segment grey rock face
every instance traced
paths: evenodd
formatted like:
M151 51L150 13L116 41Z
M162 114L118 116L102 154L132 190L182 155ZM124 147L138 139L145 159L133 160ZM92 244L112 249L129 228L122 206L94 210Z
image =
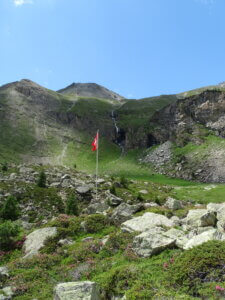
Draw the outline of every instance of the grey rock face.
M181 201L175 199L170 197L168 197L166 202L165 205L167 207L172 210L182 209L180 208L182 208L182 204Z
M121 204L122 200L122 199L112 194L111 193L108 197L107 201L110 206L115 207Z
M44 228L36 230L29 234L26 239L23 247L25 254L24 258L30 258L39 253L37 252L44 246L44 242L50 237L54 237L57 233L57 231L56 227L46 227L48 228Z
M194 236L185 244L184 249L186 250L194 247L211 240L221 240L221 241L225 240L225 234L223 234L216 229L211 229L209 230L204 232L198 235Z
M103 213L107 211L109 209L109 205L104 202L97 202L99 203L94 203L89 205L86 209L86 212L89 214Z
M76 191L80 194L85 194L91 191L91 186L89 185L82 185L84 186L80 186L76 188Z
M131 218L133 214L140 210L142 206L141 204L134 205L130 205L125 203L123 203L121 204L115 208L113 213L111 217L114 222L119 224L120 223L125 221Z
M9 277L9 271L7 267L3 266L4 267L0 267L0 282L3 281Z
M173 221L162 215L157 214L149 212L146 213L142 215L144 216L137 217L127 221L122 224L121 227L122 231L127 232L131 232L138 231L143 232L152 228L161 226L170 227L174 226L174 225Z
M216 222L216 217L214 212L210 212L205 209L198 209L194 210L190 210L188 213L186 220L187 224L194 227L200 227L211 226L215 226Z
M175 246L175 239L173 238L168 237L164 235L165 231L162 228L156 227L142 233L134 238L132 247L135 253L140 256L143 257L148 257L152 255L157 254L164 250L164 249L169 248Z
M61 283L56 286L54 292L54 300L100 300L100 296L95 282L87 281L79 282L73 282Z
M1 292L4 294L0 294L0 300L11 300L14 294L13 289L11 286L8 286L6 287L1 290L0 291Z
M182 230L174 229L176 228L171 228L171 229L166 232L165 231L165 236L169 237L170 238L175 240L175 243L177 247L183 249L185 245L188 241L188 239L184 232Z

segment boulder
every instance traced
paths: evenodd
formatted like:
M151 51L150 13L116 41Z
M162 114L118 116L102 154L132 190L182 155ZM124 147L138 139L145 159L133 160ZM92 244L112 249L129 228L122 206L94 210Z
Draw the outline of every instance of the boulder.
M139 193L144 195L148 194L148 191L146 190L140 190Z
M127 232L131 232L138 231L143 232L148 230L154 227L164 226L166 227L170 227L174 226L174 225L173 221L162 215L149 212L146 213L139 217L134 218L123 223L121 226L122 231Z
M112 194L109 194L107 201L110 206L115 207L121 204L122 203L122 199Z
M143 203L144 210L145 209L147 209L153 207L158 207L159 205L157 203L153 202L146 202L148 203Z
M219 211L221 208L225 208L225 203L209 203L207 206L207 210L210 211L215 212L215 213Z
M98 202L96 203L90 204L84 211L88 214L104 213L105 212L109 209L109 205L104 202Z
M113 221L113 222L118 224L127 220L131 218L133 214L140 210L142 207L142 205L140 204L135 205L131 205L124 203L121 204L115 208L111 217L111 218Z
M132 246L132 248L137 255L143 257L149 257L155 254L157 254L163 251L164 249L169 248L175 246L175 239L173 238L168 237L164 235L165 231L161 228L160 227L156 227L142 233L134 238Z
M225 206L220 206L222 207L218 208L217 213L217 220L218 220L217 224L217 228L222 232L224 232L225 230Z
M195 210L190 210L186 218L186 223L192 227L200 227L211 226L215 226L216 224L216 216L214 212L207 211L206 209L197 209Z
M175 225L180 226L182 224L182 220L178 219L180 218L176 216L172 216L170 219Z
M3 266L1 267L0 268L0 282L5 281L9 276L9 271L7 267Z
M184 232L182 230L174 229L176 228L172 228L166 232L165 233L164 235L170 238L175 240L175 243L177 247L183 249L185 245L188 241L188 239Z
M169 197L168 196L166 203L165 202L165 207L166 207L172 210L177 210L182 208L183 207L182 202L173 198Z
M84 186L80 186L76 188L76 191L80 194L85 194L90 192L92 187L93 186L87 185L82 185Z
M0 290L0 300L11 300L14 294L13 289L11 286L7 286L9 287L6 287Z
M57 228L55 227L46 227L48 228L44 228L36 230L29 234L26 238L23 248L26 255L25 254L24 258L30 258L38 254L38 251L43 247L45 242L48 238L53 237L57 234Z
M225 240L225 234L222 233L217 230L218 229L213 228L198 235L194 236L184 245L184 249L186 250L202 244L208 241L213 240L221 240L221 241Z
M100 300L100 296L95 282L87 281L83 281L79 282L71 282L61 283L56 286L54 290L54 300Z

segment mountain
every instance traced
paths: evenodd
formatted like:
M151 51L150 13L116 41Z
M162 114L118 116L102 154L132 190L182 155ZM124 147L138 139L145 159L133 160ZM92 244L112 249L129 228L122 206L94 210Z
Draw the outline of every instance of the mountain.
M225 131L224 115L225 111L225 90L222 85L206 87L176 95L166 95L136 100L123 99L119 101L111 97L114 92L110 92L109 99L74 95L68 88L57 92L45 88L29 80L25 79L0 87L0 161L35 163L72 166L76 164L78 168L94 173L95 163L95 157L90 150L90 144L98 129L100 130L100 171L109 173L134 174L150 174L154 171L171 176L207 182L225 182L225 172L222 164L225 159L224 143ZM138 158L148 169L142 169L141 165L137 165Z
M59 90L58 93L76 96L79 97L92 97L97 98L117 100L119 101L125 98L116 93L112 91L111 91L104 87L95 83L72 83L72 84L68 86L65 88Z

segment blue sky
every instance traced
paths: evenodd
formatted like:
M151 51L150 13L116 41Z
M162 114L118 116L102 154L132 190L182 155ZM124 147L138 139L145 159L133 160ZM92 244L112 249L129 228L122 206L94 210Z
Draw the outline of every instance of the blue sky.
M28 78L48 88L56 90L64 87L74 82L96 82L129 98L139 98L163 94L176 93L225 81L225 0L219 0L0 0L0 85L24 78Z

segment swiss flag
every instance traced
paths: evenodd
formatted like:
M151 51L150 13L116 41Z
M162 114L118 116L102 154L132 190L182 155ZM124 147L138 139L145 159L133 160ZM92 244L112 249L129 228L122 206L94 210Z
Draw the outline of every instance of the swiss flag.
M92 151L96 151L98 148L98 144L99 134L98 131L92 143Z

